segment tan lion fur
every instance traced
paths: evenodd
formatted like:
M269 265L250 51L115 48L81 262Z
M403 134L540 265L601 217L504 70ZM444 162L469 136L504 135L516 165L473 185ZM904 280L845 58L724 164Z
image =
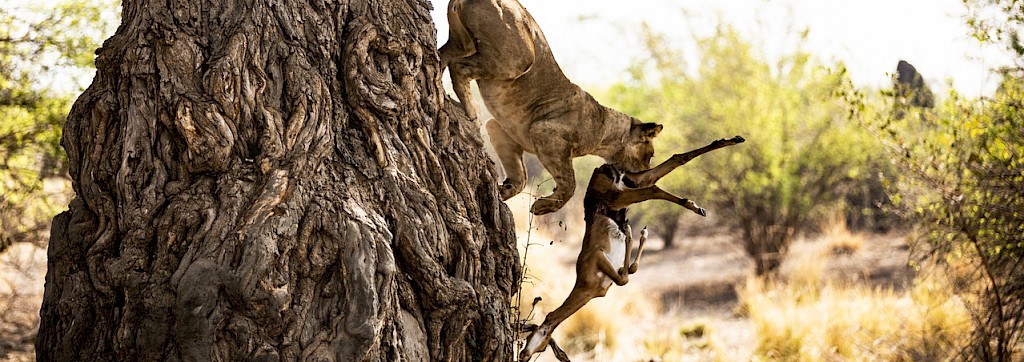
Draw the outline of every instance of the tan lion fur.
M553 194L538 200L530 210L537 215L559 210L573 194L576 184L571 159L585 155L599 155L609 163L627 170L641 170L650 167L644 160L654 153L651 141L662 129L661 125L646 123L600 104L590 95L566 78L556 61L541 29L526 9L515 0L452 0L447 8L450 30L449 41L438 50L442 69L449 67L456 95L469 115L476 118L476 111L469 96L469 81L476 80L486 107L494 117L486 123L486 129L506 175L501 191L502 199L511 198L523 190L526 184L526 173L522 158L524 151L535 154L557 183Z

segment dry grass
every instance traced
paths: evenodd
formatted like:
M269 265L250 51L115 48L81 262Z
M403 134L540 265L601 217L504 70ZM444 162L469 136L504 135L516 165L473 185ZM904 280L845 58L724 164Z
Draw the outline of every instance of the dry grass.
M853 232L849 229L842 209L838 209L830 213L819 226L823 239L827 240L828 245L827 248L833 256L854 254L862 248L864 244L864 238L863 234Z
M674 325L654 330L643 337L643 349L634 354L632 360L655 361L729 361L736 360L735 356L730 356L723 348L723 343L716 333L711 321L703 319L682 322L669 318Z
M797 261L798 266L793 266L786 282L769 282L752 278L740 292L741 302L754 325L757 337L754 359L792 361L847 361L877 360L894 361L941 360L949 358L968 337L970 322L962 302L953 296L946 281L927 276L917 280L913 288L903 294L897 294L890 289L872 288L855 284L844 284L825 279L821 276L825 258L811 254Z
M784 267L786 284L794 291L800 291L804 293L815 293L821 290L827 282L825 274L829 263L829 257L817 249L813 249L806 252L800 253L795 252L790 254L789 259L785 263Z

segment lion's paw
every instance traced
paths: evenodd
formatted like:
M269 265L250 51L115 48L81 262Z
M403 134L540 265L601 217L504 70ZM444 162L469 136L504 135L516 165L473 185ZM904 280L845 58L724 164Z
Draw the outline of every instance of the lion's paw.
M559 200L548 198L543 198L536 201L531 208L531 213L538 215L542 215L554 212L560 209L565 203Z
M507 200L517 195L521 190L517 190L511 183L508 179L505 182L498 186L499 190L499 194L502 200Z

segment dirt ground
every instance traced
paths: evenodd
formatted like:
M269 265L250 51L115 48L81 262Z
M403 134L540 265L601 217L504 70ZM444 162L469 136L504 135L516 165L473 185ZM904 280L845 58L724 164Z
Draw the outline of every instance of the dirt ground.
M725 232L707 236L681 236L674 249L662 250L662 241L654 237L650 240L639 272L630 278L630 283L611 293L637 293L656 300L659 314L650 320L630 321L639 328L646 330L662 328L666 320L691 320L705 322L714 332L715 342L731 360L749 360L755 338L752 323L736 313L738 300L737 287L743 284L754 268L732 236ZM38 309L42 299L46 262L46 250L37 246L23 243L14 245L0 257L0 361L34 361L34 340L38 325ZM908 255L906 242L900 233L865 235L862 247L854 253L831 256L826 273L834 279L852 281L901 290L909 286L913 278L913 271L907 265ZM569 243L545 249L556 254L555 258L564 270L572 270L578 248ZM798 241L793 247L787 261L820 248L823 241L811 238ZM702 361L712 358L699 350L694 350L687 360ZM553 361L550 353L545 351L538 361ZM569 273L558 277L569 279L575 277ZM586 360L577 356L573 361Z
M38 326L38 311L42 300L46 268L46 249L29 243L20 243L10 246L0 257L0 361L35 361L34 341Z

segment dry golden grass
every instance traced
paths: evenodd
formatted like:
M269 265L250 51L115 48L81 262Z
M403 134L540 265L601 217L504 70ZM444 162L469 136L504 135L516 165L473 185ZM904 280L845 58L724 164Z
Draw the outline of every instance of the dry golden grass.
M784 265L786 283L794 290L804 293L816 293L821 290L826 282L825 274L829 261L829 257L819 250L813 249L807 252L790 254Z
M828 245L828 249L832 255L847 255L854 254L863 247L864 241L864 236L860 233L856 233L849 230L844 214L841 209L838 209L824 218L823 222L819 224L823 239L827 241Z
M871 288L860 285L845 285L809 275L821 266L794 266L797 275L785 282L767 282L761 279L751 279L740 292L741 302L753 323L757 337L754 360L806 361L853 361L876 360L894 361L941 360L949 358L968 337L970 322L963 304L953 296L944 280L926 276L918 280L908 293L898 294L889 289ZM821 265L824 258L807 257L798 261Z
M625 360L662 361L730 361L737 360L737 356L731 355L723 349L723 343L716 333L711 321L702 319L687 321L680 321L674 318L669 318L667 326L650 331L643 338L643 348L633 353L631 359L623 359Z

